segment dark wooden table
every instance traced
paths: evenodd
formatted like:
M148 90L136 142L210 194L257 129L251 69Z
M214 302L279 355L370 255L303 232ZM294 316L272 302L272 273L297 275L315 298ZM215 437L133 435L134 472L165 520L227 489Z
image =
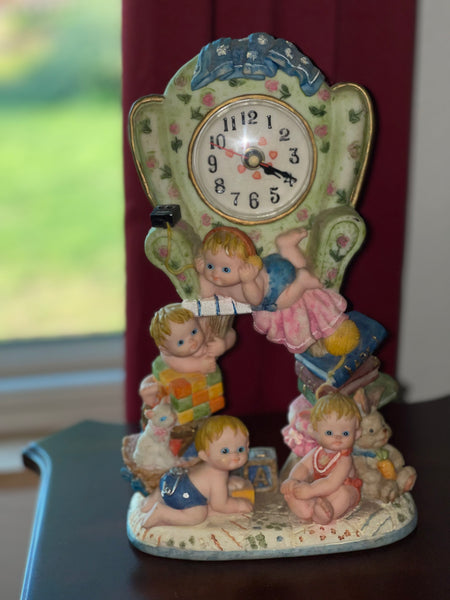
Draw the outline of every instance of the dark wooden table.
M306 598L342 600L360 599L369 600L450 598L449 571L449 481L450 397L413 405L393 403L382 411L394 431L393 442L403 453L408 463L416 467L419 476L413 495L419 511L419 525L412 534L397 543L377 549L333 555L278 559L222 562L195 562L155 557L141 553L129 544L126 533L126 512L132 492L127 482L121 478L121 438L132 431L126 427L87 421L32 444L24 453L24 463L42 476L29 555L24 581L22 599L131 600L139 599L226 600L254 598L272 600ZM272 445L277 447L280 463L288 456L278 432L287 420L283 413L242 418L250 428L253 445Z

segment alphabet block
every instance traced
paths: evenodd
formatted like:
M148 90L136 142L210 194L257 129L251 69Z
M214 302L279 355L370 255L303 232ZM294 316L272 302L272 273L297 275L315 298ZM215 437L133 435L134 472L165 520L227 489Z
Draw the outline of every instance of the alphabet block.
M256 492L263 492L275 491L278 486L278 472L276 452L274 448L268 447L255 447L250 449L248 462L243 468L243 477L249 479L252 483Z

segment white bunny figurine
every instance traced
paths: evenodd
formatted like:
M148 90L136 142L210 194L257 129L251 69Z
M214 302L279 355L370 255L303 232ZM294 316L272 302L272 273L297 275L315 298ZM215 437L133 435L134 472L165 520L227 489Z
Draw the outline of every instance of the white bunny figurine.
M388 442L393 432L377 408L383 389L374 388L368 395L363 389L359 389L354 395L354 399L358 405L362 414L361 435L355 444L353 458L357 473L363 482L362 491L362 496L368 499L378 499L384 502L391 502L400 495L412 489L417 477L415 469L410 466L406 466L402 454Z

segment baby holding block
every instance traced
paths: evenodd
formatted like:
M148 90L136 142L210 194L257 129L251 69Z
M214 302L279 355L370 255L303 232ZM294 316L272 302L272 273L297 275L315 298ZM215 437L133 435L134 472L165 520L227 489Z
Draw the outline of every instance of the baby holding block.
M181 373L190 373L199 372L204 374L213 373L217 367L217 358L233 346L236 338L236 334L233 328L229 327L222 337L216 335L208 329L208 319L201 319L197 317L190 311L182 307L181 303L174 303L163 307L155 313L150 326L150 334L158 347L162 359L169 368ZM160 384L151 373L145 377L140 385L139 393L145 405L152 408L159 403L165 392Z
M168 367L183 373L193 372L212 373L216 368L216 359L234 344L236 335L233 329L229 329L223 338L215 337L211 338L210 333L204 323L190 311L175 303L165 306L155 313L150 326L150 333L160 351L161 356Z

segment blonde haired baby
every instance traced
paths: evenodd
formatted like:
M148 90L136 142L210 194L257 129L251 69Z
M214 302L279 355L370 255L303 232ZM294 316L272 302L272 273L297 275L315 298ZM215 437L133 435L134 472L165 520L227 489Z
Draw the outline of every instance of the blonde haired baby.
M159 487L144 501L141 509L144 513L142 524L146 529L159 525L194 525L203 522L210 513L247 513L253 510L251 502L244 498L232 498L229 493L229 472L243 466L248 459L249 437L247 427L236 417L221 415L209 417L197 432L195 439L196 448L201 462L189 469L176 467L170 470L161 477ZM236 488L237 478L233 476L233 484Z
M258 304L263 296L266 279L262 261L258 255L251 239L243 232L236 228L222 226L211 230L205 237L203 241L201 251L195 262L196 267L199 277L202 297L210 297L216 294L228 296L239 302L246 302L252 304Z
M194 316L192 312L184 308L178 302L164 307L155 313L150 326L150 334L158 347L162 358L169 367L180 372L195 372L210 373L216 369L216 358L222 354L234 344L235 338L235 331L230 328L224 338L215 337L211 340L208 339L208 332L205 326L202 327L201 319Z
M252 304L254 325L257 331L267 336L270 341L283 344L293 353L301 353L318 340L331 336L348 317L344 313L347 301L334 290L324 289L320 281L308 270L305 257L299 247L299 242L308 235L306 229L296 229L281 233L275 240L278 252L260 259L250 238L238 228L222 226L212 230L205 236L200 253L195 262L199 278L202 298L207 298L216 295L228 296L239 302Z
M210 336L206 326L201 324L201 319L194 316L192 312L186 309L179 303L172 303L158 310L151 321L150 334L158 347L162 359L169 368L182 373L190 373L199 372L206 374L214 372L217 368L216 359L234 345L236 337L234 329L230 328L223 338ZM153 407L159 402L164 394L161 384L157 382L153 375L148 375L141 381L139 392L143 401L146 406Z
M281 491L291 511L303 521L312 521L324 525L344 516L359 503L360 497L361 480L357 478L351 454L355 440L359 438L361 432L360 428L361 416L356 404L351 398L336 392L321 397L316 403L311 412L311 423L308 429L320 446L313 449L294 466L288 478L281 484Z

